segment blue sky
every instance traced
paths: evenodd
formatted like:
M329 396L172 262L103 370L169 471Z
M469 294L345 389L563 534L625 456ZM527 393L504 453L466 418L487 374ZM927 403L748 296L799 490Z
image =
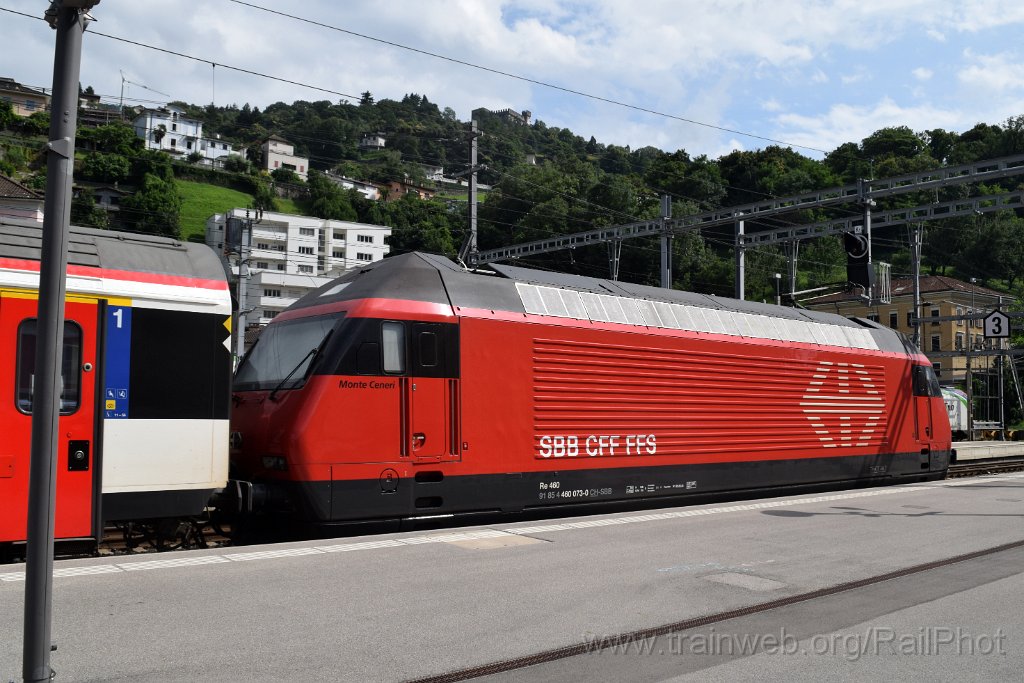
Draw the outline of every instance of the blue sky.
M551 0L393 0L389 2L309 0L301 3L265 0L250 2L339 28L667 115L648 113L454 63L269 13L228 0L103 0L95 9L93 30L355 96L368 90L379 100L416 92L467 120L473 108L531 110L535 119L608 144L647 146L716 158L735 149L758 149L779 140L815 158L845 142L857 142L881 127L905 125L917 131L938 128L962 132L980 122L997 124L1024 113L1024 2L1003 0L704 0L595 0L591 2ZM115 101L120 95L124 71L126 99L265 106L276 101L339 99L343 97L217 68L102 37L85 36L81 82ZM0 11L0 73L30 85L50 86L54 33L45 23ZM48 0L0 0L0 7L41 16Z

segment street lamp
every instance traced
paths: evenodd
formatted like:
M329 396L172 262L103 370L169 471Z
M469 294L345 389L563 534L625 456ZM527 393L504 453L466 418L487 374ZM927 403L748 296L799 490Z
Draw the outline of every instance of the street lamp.
M776 293L776 305L781 306L781 273L774 273Z

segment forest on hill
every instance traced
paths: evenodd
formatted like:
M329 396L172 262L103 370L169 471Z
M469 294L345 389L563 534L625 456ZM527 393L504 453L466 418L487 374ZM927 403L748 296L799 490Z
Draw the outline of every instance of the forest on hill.
M129 127L118 124L80 130L76 178L125 183L135 188L120 228L178 235L180 203L172 178L214 183L241 189L253 197L254 206L275 207L274 185L289 186L299 208L311 215L392 226L392 253L418 249L455 255L468 230L466 197L439 187L435 200L370 201L327 180L322 171L377 183L398 180L432 187L423 167L442 167L447 178L469 169L471 129L452 112L415 93L393 101L364 93L359 102L302 101L272 104L261 110L250 105L219 107L173 103L203 121L206 136L217 134L250 154L230 161L226 174L144 150ZM717 159L648 147L633 149L583 138L568 129L478 110L480 182L489 186L479 203L479 247L485 249L658 217L663 193L671 196L673 217L877 178L1024 153L1024 115L997 123L981 123L962 133L939 129L916 131L904 126L881 129L860 141L849 141L817 160L780 146L733 152ZM1012 211L930 222L925 226L924 271L978 279L990 287L1019 294L1024 286L1024 220ZM734 277L731 230L681 234L673 241L674 287L730 296ZM41 114L21 120L0 105L0 171L40 188L39 172L28 169L44 127ZM838 238L817 238L800 245L798 290L845 280L845 252ZM312 171L306 184L285 173L261 174L253 164L259 143L273 133L294 144L296 155L309 157ZM602 245L525 259L522 264L608 278L608 253ZM786 271L782 247L760 246L747 251L747 297L774 298L774 273ZM623 241L619 273L622 280L658 284L659 245L656 238ZM1024 179L1014 176L991 185L960 186L931 193L906 194L879 204L881 209L1019 190ZM893 276L910 273L908 234L904 228L888 228L875 233L874 258L893 263ZM796 211L762 224L750 220L746 230L823 220L840 215L834 211ZM384 150L360 150L362 136L380 133L387 140ZM103 221L85 199L75 207L78 222Z

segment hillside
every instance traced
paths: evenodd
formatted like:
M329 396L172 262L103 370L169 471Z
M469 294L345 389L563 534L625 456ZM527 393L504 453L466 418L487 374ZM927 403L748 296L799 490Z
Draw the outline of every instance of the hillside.
M175 185L182 200L182 207L180 215L181 239L188 240L204 236L206 221L213 214L226 212L234 208L252 206L253 195L220 186L184 180L175 180Z

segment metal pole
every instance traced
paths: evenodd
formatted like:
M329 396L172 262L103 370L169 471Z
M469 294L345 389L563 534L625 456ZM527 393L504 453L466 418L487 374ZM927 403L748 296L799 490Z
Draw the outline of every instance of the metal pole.
M998 379L998 393L999 423L1000 427L998 440L1003 441L1006 437L1004 380L1005 360L1006 356L1001 354L997 357ZM996 342L999 346L999 350L1005 350L1006 344L1003 339L997 339ZM1001 311L1002 303L1002 297L1000 296L997 301L997 309Z
M745 229L744 220L736 221L735 260L736 258L735 298L741 300L745 299L745 246L743 240Z
M921 324L920 320L921 310L920 273L921 263L921 232L919 224L914 223L912 229L912 241L911 246L912 254L913 276L913 317L915 321L913 337L913 341L915 346L920 350L921 336Z
M661 237L661 288L672 289L672 236L667 226L667 222L671 217L671 197L666 194L661 196L661 216L663 225L663 229Z
M471 123L471 152L470 165L472 170L469 180L469 226L470 230L469 249L469 253L474 254L478 251L477 240L478 233L477 212L477 192L478 140L479 134L477 121L473 120Z
M973 404L974 396L973 387L972 358L971 354L974 335L970 330L974 325L974 320L969 318L968 325L966 363L966 387L968 418L968 441L974 441L974 435ZM970 280L972 291L971 317L975 314L975 288L976 278L971 277Z
M864 212L863 217L863 224L864 234L867 244L867 267L868 271L867 276L868 281L865 287L864 294L868 300L870 306L874 299L872 247L871 228L871 208L875 205L875 201L870 197L869 190L869 181L864 179L859 179L859 194L863 207Z
M479 136L477 120L471 120L471 137L468 208L469 233L458 254L459 261L464 263L467 259L474 265L478 251L477 238L478 223L477 218L477 200L478 140Z
M41 253L36 345L35 390L33 402L26 557L26 578L24 612L23 679L30 682L50 681L52 673L50 664L56 477L59 424L67 259L82 38L87 21L85 8L68 7L54 2L46 12L48 21L56 30L51 117L47 161L47 177Z
M236 334L236 355L235 366L245 353L245 334L247 323L247 285L249 277L249 270L248 265L251 254L251 245L252 223L247 211L246 219L243 223L240 237L239 248L238 312L236 322L237 327Z
M786 249L788 261L789 289L790 305L795 307L795 295L797 283L797 269L798 255L800 240L794 240L786 243Z
M1005 389L1003 376L1005 359L1004 355L997 356L998 379L998 393L999 421L1000 427L998 440L1005 440L1006 429L1005 418L1005 408L1004 393ZM1002 340L998 340L1001 349L1003 345Z
M775 280L776 296L776 306L782 306L781 295L781 280L782 276L781 273L774 273Z
M619 277L620 263L622 244L622 240L615 240L608 243L609 261L611 277L612 281L618 281Z

